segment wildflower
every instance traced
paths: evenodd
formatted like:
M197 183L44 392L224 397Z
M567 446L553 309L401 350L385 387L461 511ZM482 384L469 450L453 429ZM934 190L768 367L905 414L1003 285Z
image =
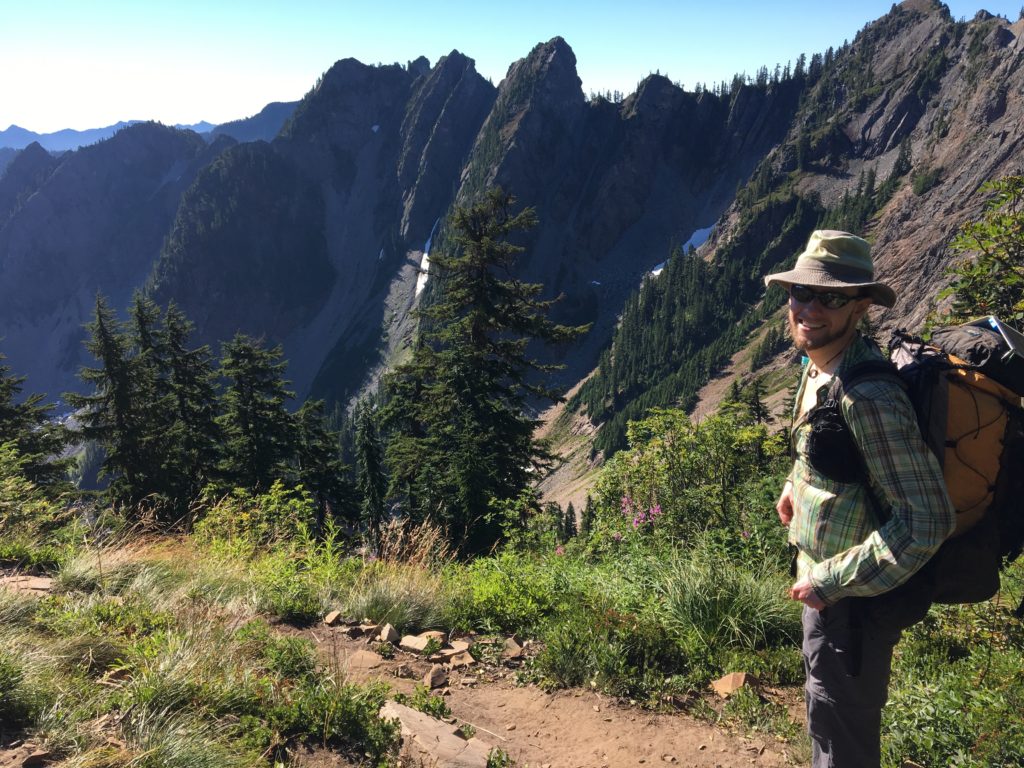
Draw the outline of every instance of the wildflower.
M619 543L622 539L622 535L621 533L616 531L612 535L613 540Z
M555 554L560 556L565 554L565 550L563 546L562 545L558 545L555 549Z
M649 520L653 521L657 517L661 516L662 510L660 504L656 504L649 509Z
M632 500L628 496L624 495L621 500L621 510L624 517L629 518L634 515L634 506Z
M747 530L743 530L741 533L742 538L745 539L749 539L751 536L751 532Z

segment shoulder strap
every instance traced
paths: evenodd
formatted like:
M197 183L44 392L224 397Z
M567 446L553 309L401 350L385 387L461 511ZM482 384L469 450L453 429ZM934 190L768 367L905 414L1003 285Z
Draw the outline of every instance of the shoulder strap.
M834 376L828 392L828 399L840 402L846 389L865 379L889 379L896 382L905 389L906 385L899 376L896 366L890 361L882 359L872 359L858 363L845 371L840 375Z
M865 379L887 379L893 381L906 390L906 384L899 376L897 367L889 360L881 359L870 359L856 364L839 375L834 376L828 392L828 400L834 402L835 411L848 434L849 430L842 408L841 401L846 389ZM868 500L877 520L882 524L888 519L888 511L876 496L867 477L867 469L858 445L857 450L860 458L859 469Z

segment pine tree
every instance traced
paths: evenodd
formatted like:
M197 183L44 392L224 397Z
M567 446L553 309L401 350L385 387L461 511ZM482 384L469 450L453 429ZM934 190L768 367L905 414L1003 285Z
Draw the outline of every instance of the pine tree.
M594 524L596 519L596 505L592 498L588 493L580 522L580 533L585 537L589 537L593 531Z
M578 535L576 513L573 503L570 501L565 511L564 518L565 541Z
M350 523L355 521L356 502L354 489L346 478L348 470L341 458L338 434L327 427L323 401L306 401L295 415L295 421L298 431L297 435L296 456L299 482L312 494L317 504L317 526L322 531L328 519L339 520Z
M82 379L93 386L93 394L66 393L64 398L74 408L80 411L81 435L86 440L95 440L104 450L106 455L100 475L111 478L110 493L115 501L131 504L138 502L152 491L154 483L151 476L152 466L147 460L150 453L144 411L140 398L140 390L146 378L131 350L131 341L125 328L103 297L97 295L93 321L86 326L91 337L84 342L87 349L100 364L95 368L83 367L79 374Z
M294 454L296 429L284 403L294 397L283 377L286 363L282 361L282 348L265 349L257 340L240 333L222 347L220 373L229 382L222 398L222 413L216 421L224 436L223 452L219 466L220 475L230 484L251 489L266 489L276 480L289 475L288 461Z
M188 348L193 325L173 302L167 306L163 321L166 374L173 420L167 434L168 455L167 460L171 476L169 491L172 498L177 500L179 509L196 498L203 487L213 479L219 455L220 434L216 422L217 395L212 358L209 347L205 345L195 349Z
M377 551L380 545L380 536L385 514L385 505L386 479L384 473L382 452L374 415L370 407L365 405L359 408L356 418L355 450L356 454L357 489L361 501L362 520L367 532L368 545L372 551Z
M70 440L70 435L64 426L52 419L53 405L44 403L45 397L40 394L31 394L19 403L25 379L12 374L9 366L2 364L4 356L0 353L0 445L11 443L22 464L20 470L25 478L51 497L69 489L66 477L70 460L59 458Z
M549 457L544 447L532 438L536 422L524 414L529 396L557 400L559 396L534 377L555 367L542 364L526 353L530 342L562 343L587 330L557 325L546 317L554 301L539 299L543 287L510 277L521 249L507 241L512 234L536 224L530 208L513 215L514 198L501 190L491 190L480 204L456 210L451 221L456 253L439 253L431 259L432 280L436 281L434 304L420 311L422 337L411 362L399 368L388 382L391 404L386 416L394 434L388 445L388 463L392 470L392 490L405 493L407 506L444 527L464 553L488 551L502 537L502 521L494 512L493 503L513 501L529 483L533 472L547 465Z

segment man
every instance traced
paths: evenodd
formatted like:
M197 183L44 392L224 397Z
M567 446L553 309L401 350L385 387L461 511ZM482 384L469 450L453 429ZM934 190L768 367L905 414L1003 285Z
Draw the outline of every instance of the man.
M954 527L954 514L937 462L923 442L911 404L897 381L878 376L861 378L844 387L841 402L830 398L835 380L863 361L882 358L878 348L859 334L857 325L873 303L891 308L896 295L888 285L875 281L869 243L845 231L814 231L792 270L766 276L766 285L777 283L789 291L788 318L793 341L806 357L794 408L793 439L794 466L777 503L778 514L797 550L796 577L789 596L803 603L803 651L807 676L805 692L814 768L825 766L867 768L880 765L881 710L887 698L892 651L901 634L872 617L871 598L902 584L931 557Z

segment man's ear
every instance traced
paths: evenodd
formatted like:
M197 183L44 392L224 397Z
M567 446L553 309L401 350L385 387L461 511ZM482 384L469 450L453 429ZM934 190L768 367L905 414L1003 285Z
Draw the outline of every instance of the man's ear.
M853 314L855 319L859 322L864 317L874 301L869 297L857 299Z

